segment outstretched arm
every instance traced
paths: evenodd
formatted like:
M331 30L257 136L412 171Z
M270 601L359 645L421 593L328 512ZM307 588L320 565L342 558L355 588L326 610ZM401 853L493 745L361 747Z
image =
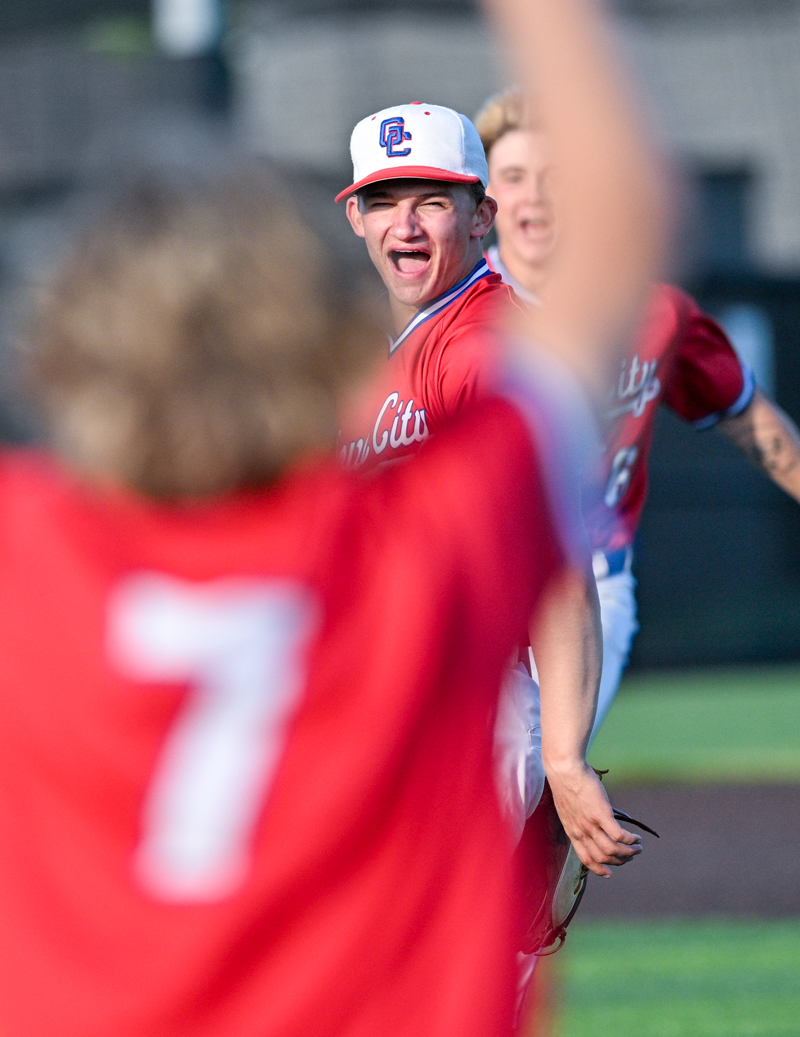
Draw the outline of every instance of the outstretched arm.
M741 414L722 419L717 426L750 460L796 501L800 502L800 431L791 419L771 400L756 388L753 400Z

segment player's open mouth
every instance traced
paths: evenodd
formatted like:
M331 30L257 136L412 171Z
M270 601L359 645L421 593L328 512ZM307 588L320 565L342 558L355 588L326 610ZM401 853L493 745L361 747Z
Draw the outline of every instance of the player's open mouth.
M431 258L429 253L419 250L392 250L389 254L391 260L396 269L400 272L406 274L413 274L420 273L428 264Z
M543 216L538 218L525 219L519 220L519 228L526 237L533 239L538 239L548 236L551 230L551 225L549 220Z

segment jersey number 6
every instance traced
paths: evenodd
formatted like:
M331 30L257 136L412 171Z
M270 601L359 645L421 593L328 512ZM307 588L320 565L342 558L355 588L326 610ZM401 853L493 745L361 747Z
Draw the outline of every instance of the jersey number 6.
M604 494L604 502L608 508L614 508L625 494L629 486L631 477L631 470L637 459L639 452L637 445L619 449L614 456L609 477Z

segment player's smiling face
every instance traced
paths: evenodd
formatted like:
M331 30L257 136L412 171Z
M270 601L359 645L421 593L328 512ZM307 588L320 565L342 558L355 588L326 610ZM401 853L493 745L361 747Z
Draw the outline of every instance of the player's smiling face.
M482 256L481 239L492 226L496 205L489 197L477 208L471 192L467 186L428 180L399 179L379 182L364 189L360 199L353 195L347 201L347 215L356 234L365 239L369 253L389 292L398 331L423 307L469 274Z
M501 255L512 275L525 284L527 278L519 275L518 264L542 268L551 256L555 241L555 224L551 194L552 177L546 137L543 133L514 130L506 133L492 146L489 156L490 191L499 204L496 225Z

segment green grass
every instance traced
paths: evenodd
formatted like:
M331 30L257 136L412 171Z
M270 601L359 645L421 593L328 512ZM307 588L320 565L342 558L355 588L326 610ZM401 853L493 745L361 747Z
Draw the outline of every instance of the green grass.
M149 21L145 18L139 18L122 15L98 18L89 24L84 31L85 44L90 51L120 58L133 59L154 54L154 46Z
M571 929L561 960L562 1008L557 1037L796 1037L800 1032L800 922L584 922L577 921Z
M590 760L595 767L609 768L611 781L755 781L772 782L800 780L800 666L768 666L762 667L633 675L625 679L616 700L590 751Z

